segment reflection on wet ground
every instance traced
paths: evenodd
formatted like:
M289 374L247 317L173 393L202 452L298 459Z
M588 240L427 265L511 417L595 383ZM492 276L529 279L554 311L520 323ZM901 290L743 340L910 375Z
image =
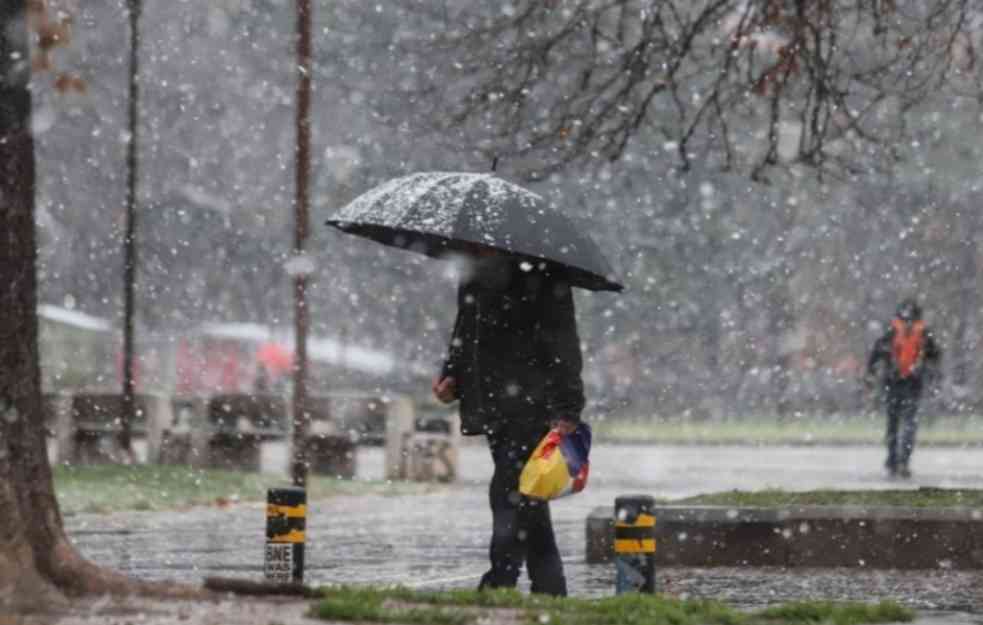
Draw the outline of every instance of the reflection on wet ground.
M881 476L881 449L861 447L816 448L692 447L620 447L600 445L593 450L591 483L585 493L553 503L553 514L572 592L583 597L611 594L614 574L612 566L585 564L584 520L594 506L611 504L616 496L637 491L670 498L727 489L889 488L930 486L983 488L983 455L978 450L928 449L917 451L914 481L897 483ZM469 445L462 448L461 482L438 493L392 497L339 497L310 504L305 580L311 583L379 583L429 587L473 586L485 567L490 520L484 483L492 469L483 445ZM67 530L83 552L94 561L144 578L195 581L209 575L240 576L259 579L262 574L265 515L262 504L242 505L167 513L134 512L111 515L77 515L66 519ZM918 607L968 610L975 605L983 609L976 573L953 571L893 572L861 570L680 569L660 570L662 588L677 595L711 597L752 605L796 598L897 599ZM376 480L382 476L382 450L366 447L359 452L359 478ZM264 449L264 471L282 472L287 461L284 448Z

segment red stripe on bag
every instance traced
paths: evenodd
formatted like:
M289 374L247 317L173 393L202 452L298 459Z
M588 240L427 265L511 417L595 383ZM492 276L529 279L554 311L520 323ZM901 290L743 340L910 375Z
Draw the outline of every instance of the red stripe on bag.
M557 448L559 445L561 437L559 433L554 430L549 432L540 453L540 457L547 460Z

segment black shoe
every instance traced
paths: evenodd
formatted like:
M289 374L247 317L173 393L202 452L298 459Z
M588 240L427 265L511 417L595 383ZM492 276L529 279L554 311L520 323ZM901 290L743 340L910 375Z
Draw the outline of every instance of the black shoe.
M889 477L894 477L898 475L898 466L892 463L888 462L884 465Z
M480 580L477 590L479 591L492 590L503 588L516 588L516 583L508 584L503 584L496 580L491 571L484 574Z
M908 466L907 465L903 465L898 469L897 474L902 478L907 479L911 478L912 474Z
M551 580L548 584L532 583L529 591L534 594L542 594L555 597L567 597L567 592L566 581L564 575Z

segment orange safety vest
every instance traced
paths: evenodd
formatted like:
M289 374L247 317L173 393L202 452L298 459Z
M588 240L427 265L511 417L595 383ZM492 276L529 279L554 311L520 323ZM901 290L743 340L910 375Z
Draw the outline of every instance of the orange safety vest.
M901 378L906 378L910 377L921 356L924 341L925 325L923 321L919 320L910 325L901 319L893 319L892 324L894 335L892 345L892 355Z

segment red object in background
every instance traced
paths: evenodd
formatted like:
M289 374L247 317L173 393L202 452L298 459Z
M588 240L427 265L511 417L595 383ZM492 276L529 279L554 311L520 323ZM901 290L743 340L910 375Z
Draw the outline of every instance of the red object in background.
M257 363L264 366L271 375L275 377L288 373L292 370L293 364L293 354L278 343L269 342L260 346L256 354Z
M204 367L204 358L194 350L188 340L180 339L177 346L176 363L176 392L180 395L193 395L200 391L200 377Z
M219 376L217 387L223 392L240 392L249 387L244 387L245 381L241 376L240 369L241 347L236 344L225 344L214 351L216 360L211 368L219 370Z
M248 391L252 387L251 366L252 358L250 349L234 340L206 339L179 342L177 354L177 379L176 390L179 395L197 395L217 393L235 393Z
M134 357L132 365L133 369L132 376L134 391L140 391L141 375L140 358ZM116 363L117 383L121 385L123 384L124 362L123 352L121 350L116 353Z

